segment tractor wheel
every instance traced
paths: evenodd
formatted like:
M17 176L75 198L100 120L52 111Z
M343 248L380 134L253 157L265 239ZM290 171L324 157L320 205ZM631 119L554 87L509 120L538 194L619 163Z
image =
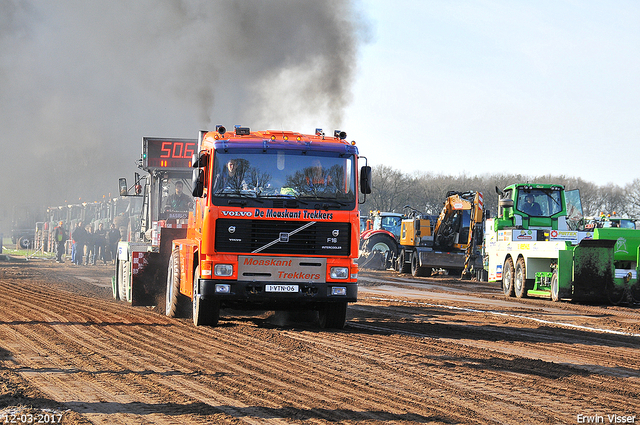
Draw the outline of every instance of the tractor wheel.
M514 283L513 287L516 298L523 298L527 297L527 291L528 291L526 279L526 267L524 259L522 257L517 260L515 267Z
M397 254L397 243L394 238L386 234L375 234L368 239L364 244L364 251L368 253L372 253L377 250L385 254L385 258L394 258Z
M194 287L192 297L192 315L194 326L215 326L218 324L220 312L220 304L218 301L206 300L197 295L198 289L198 277L200 274L200 270L198 265L193 281L194 281Z
M321 328L326 329L341 329L345 327L346 320L347 302L333 302L331 303L326 303L319 309L319 323Z
M514 297L514 277L515 273L513 261L511 257L508 257L505 261L503 266L502 275L502 281L503 291L506 297Z
M397 266L396 270L400 273L407 273L411 272L411 261L407 261L407 253L408 252L403 249L402 249L397 259Z
M418 259L419 253L415 250L411 255L411 272L414 277L419 277L426 276L427 274L427 269L428 268L419 266L419 257Z
M29 238L25 237L21 238L20 238L18 242L18 249L26 249L30 248L32 244Z

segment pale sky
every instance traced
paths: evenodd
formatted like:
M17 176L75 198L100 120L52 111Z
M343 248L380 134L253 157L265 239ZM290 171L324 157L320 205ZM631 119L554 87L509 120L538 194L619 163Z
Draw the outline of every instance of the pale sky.
M520 173L533 176L550 174L579 177L600 185L611 183L622 186L640 177L640 19L640 1L402 1L364 0L361 7L369 20L370 41L360 49L360 60L351 102L344 120L344 128L372 165L384 164L406 172L432 172L438 174Z
M623 186L640 177L638 146L640 131L640 1L395 0L294 1L235 0L135 0L0 0L0 168L4 183L0 188L0 221L12 203L63 204L104 198L117 192L118 177L133 178L143 136L196 138L199 130L213 130L216 124L312 133L316 127L345 130L372 166L382 164L402 171L471 176L496 173L573 176L601 185L612 183Z

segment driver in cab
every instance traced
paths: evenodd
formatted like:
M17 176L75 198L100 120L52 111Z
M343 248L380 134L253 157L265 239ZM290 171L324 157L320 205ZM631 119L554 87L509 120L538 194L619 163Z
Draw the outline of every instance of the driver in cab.
M167 211L187 211L191 209L193 205L193 201L191 197L184 193L183 192L183 183L180 181L176 181L174 187L175 185L175 193L166 198L165 209Z
M542 216L542 211L540 206L535 200L533 194L527 194L525 199L525 203L521 206L521 211L531 216Z

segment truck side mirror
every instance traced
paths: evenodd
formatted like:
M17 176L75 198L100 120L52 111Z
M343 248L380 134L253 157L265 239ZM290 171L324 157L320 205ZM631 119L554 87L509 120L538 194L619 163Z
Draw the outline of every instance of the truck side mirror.
M500 199L499 202L499 206L502 208L512 208L514 205L514 203L512 199Z
M192 166L193 168L197 168L206 167L208 164L209 159L209 155L206 153L201 153L199 154L193 154L192 157Z
M204 190L204 182L205 174L204 170L199 168L195 168L192 173L192 195L199 198L203 196Z
M128 196L128 188L126 178L119 178L119 192L120 196Z
M364 194L370 194L372 191L372 171L370 166L362 166L360 172L360 191Z

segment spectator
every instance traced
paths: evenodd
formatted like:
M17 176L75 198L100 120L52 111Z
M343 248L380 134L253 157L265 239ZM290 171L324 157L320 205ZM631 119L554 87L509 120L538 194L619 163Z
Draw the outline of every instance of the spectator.
M75 249L72 255L72 260L74 264L79 265L84 265L84 251L85 245L87 241L88 236L85 228L81 220L76 226L72 234Z
M96 239L91 224L85 227L87 232L86 253L86 258L85 265L95 265L95 259L96 249L95 251L96 243Z
M54 230L54 238L56 246L56 262L63 263L64 261L62 257L65 249L65 244L68 237L63 225L64 224L61 220L57 226Z
M106 231L104 227L103 223L99 223L98 228L95 233L95 252L96 258L93 263L95 264L97 260L102 260L104 265L106 262Z
M117 243L121 240L121 236L120 232L116 226L115 222L113 222L107 235L110 253L111 253L111 259L113 264L115 264L117 253Z

